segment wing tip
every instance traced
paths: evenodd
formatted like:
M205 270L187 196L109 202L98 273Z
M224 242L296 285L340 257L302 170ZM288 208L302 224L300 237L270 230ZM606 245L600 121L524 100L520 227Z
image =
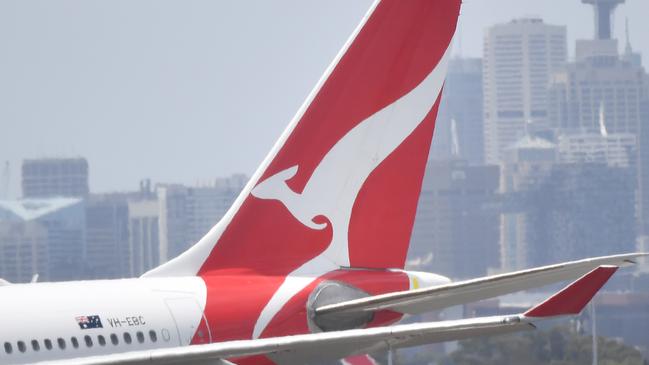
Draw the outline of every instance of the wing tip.
M593 270L571 284L545 301L524 313L525 317L541 318L552 317L567 315L578 315L583 309L616 271L620 267L611 265L603 265Z

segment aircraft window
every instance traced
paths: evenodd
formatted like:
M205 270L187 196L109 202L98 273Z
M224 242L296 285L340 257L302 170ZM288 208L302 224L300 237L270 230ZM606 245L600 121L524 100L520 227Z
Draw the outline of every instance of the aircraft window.
M98 342L101 346L105 346L106 345L106 341L103 335L98 335Z
M66 346L66 343L64 339L62 338L58 338L57 340L58 346L61 350L65 350Z
M144 334L140 331L139 330L136 334L137 339L139 343L143 343L145 338L144 339Z
M157 340L157 335L155 331L154 330L150 330L149 333L149 335L151 342L156 342Z
M79 347L79 345L78 341L76 337L71 337L70 342L71 340L72 345L75 349Z
M114 333L110 335L110 339L112 344L114 345L118 345L118 336Z
M89 335L85 335L87 336L84 336L84 340L87 347L91 347L93 346L93 342L91 337Z
M17 345L19 351L24 353L26 350L26 346L24 342L23 341L19 341L18 340Z
M168 330L166 329L162 329L161 333L163 338L165 342L169 342L170 340L170 334Z
M8 354L11 354L13 350L11 343L7 342L5 342L4 345L5 352Z
M124 332L123 337L126 344L131 344L132 340L130 333Z
M52 343L50 339L45 339L44 342L45 348L48 350L52 350Z
M33 340L31 341L32 349L35 351L39 351L40 349L40 345L38 341L37 340Z

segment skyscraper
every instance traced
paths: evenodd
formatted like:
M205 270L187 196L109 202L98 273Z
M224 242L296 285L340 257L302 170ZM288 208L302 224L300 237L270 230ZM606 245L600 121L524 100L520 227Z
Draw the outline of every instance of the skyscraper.
M0 239L1 255L7 260L18 260L17 264L10 264L17 270L6 275L11 278L15 276L19 280L25 280L28 270L33 270L31 274L39 274L41 280L61 281L80 279L86 261L85 238L85 209L83 200L76 198L52 198L48 199L27 199L11 201L0 201L0 224L5 227L3 235Z
M447 159L454 158L465 159L471 164L484 164L484 148L482 80L482 60L478 58L455 58L450 61L439 112L436 122L434 139L431 148L431 157L435 159Z
M620 55L618 51L618 41L612 37L610 22L611 13L616 6L624 2L620 0L583 0L584 3L595 5L595 38L587 40L578 40L576 44L576 59L563 70L555 73L552 78L549 90L550 110L550 121L559 134L576 141L580 138L576 135L601 134L602 125L601 121L605 119L605 128L609 141L614 135L623 136L628 140L631 135L636 138L635 156L631 159L635 162L634 173L637 179L636 185L638 227L640 235L649 233L649 77L642 66L640 55L633 52L627 30L627 40L624 54Z
M536 266L589 257L634 251L636 242L635 205L635 181L633 168L613 167L599 163L584 163L580 164L555 164L545 179L541 180L525 195L528 221L529 234L528 256L530 266Z
M500 186L500 192L502 196L502 210L500 216L500 252L501 268L505 271L521 270L530 267L530 253L532 249L534 228L528 213L531 203L527 197L530 191L537 189L539 184L546 179L556 162L556 146L551 142L538 137L527 135L505 150L504 161L501 165Z
M609 39L607 40L577 40L576 61L567 65L565 69L557 71L552 78L549 91L551 124L562 133L591 132L600 133L600 112L603 111L608 133L625 133L638 134L641 117L641 103L649 96L643 68L635 65L619 57L617 40Z
M83 158L57 158L53 159L28 159L23 161L22 170L22 189L24 198L72 197L84 197L89 193L88 180L88 162Z
M125 277L129 276L129 263L128 224L128 194L119 194L92 194L87 198L86 205L86 264L84 268L84 279L109 279Z
M525 18L514 20L506 24L495 25L487 30L484 41L483 76L485 131L485 157L487 163L496 164L502 160L504 150L513 144L528 132L543 131L549 130L548 119L547 86L553 72L562 69L567 59L566 28L562 26L547 25L539 18Z
M14 221L2 220L0 223L0 278L11 282L20 283L29 282L35 273L39 275L40 280L49 281L48 230L41 224L34 221Z
M160 241L159 224L160 212L158 200L153 198L147 198L142 200L128 201L128 208L129 219L128 226L129 264L127 276L137 276L157 266L167 260L167 256L166 247L162 247Z
M467 162L462 160L432 160L428 163L426 176L423 183L413 230L410 250L408 254L409 262L420 262L416 269L432 271L455 278L471 278L485 275L488 269L499 267L498 230L498 215L499 211L497 195L498 185L498 166L469 166Z
M199 240L214 226L232 204L247 181L247 177L243 175L233 175L229 177L217 179L206 186L189 187L177 184L161 184L148 194L143 194L138 198L130 199L128 203L130 267L131 275L138 275L160 264L177 256ZM148 183L141 188L149 192Z
M206 186L190 187L179 185L163 185L156 187L160 213L160 234L161 246L166 253L164 260L170 259L183 252L206 234L225 213L232 204L247 181L247 177L243 175L235 175L226 178L216 179L213 183Z
M634 168L636 163L636 135L628 133L611 134L603 135L596 133L577 133L573 134L563 134L558 136L558 143L557 141L559 161L563 163L602 163L611 166L626 167L630 167Z

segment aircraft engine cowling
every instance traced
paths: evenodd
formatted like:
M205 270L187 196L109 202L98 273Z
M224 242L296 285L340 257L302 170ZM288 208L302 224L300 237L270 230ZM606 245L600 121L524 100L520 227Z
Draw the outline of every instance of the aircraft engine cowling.
M373 312L353 313L337 313L321 315L316 315L315 309L325 305L367 297L369 294L348 284L339 281L331 280L321 282L310 295L307 302L307 308L308 322L311 332L324 332L362 328L373 320L374 316Z

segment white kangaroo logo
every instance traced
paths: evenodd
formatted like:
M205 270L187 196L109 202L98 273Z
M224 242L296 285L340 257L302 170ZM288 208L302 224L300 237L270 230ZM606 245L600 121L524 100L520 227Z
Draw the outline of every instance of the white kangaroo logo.
M446 73L449 51L447 50L435 69L416 87L396 101L369 117L351 130L331 148L314 171L301 194L295 192L285 183L297 173L299 166L293 166L274 175L261 182L251 191L252 195L260 199L271 199L280 201L297 220L307 227L318 231L326 228L327 224L314 222L315 217L324 216L331 222L333 233L332 240L326 250L290 274L265 307L255 327L253 337L258 337L271 319L284 303L320 275L342 266L349 266L348 232L352 209L359 192L371 172L395 150L415 129L423 120L430 111L441 91Z

